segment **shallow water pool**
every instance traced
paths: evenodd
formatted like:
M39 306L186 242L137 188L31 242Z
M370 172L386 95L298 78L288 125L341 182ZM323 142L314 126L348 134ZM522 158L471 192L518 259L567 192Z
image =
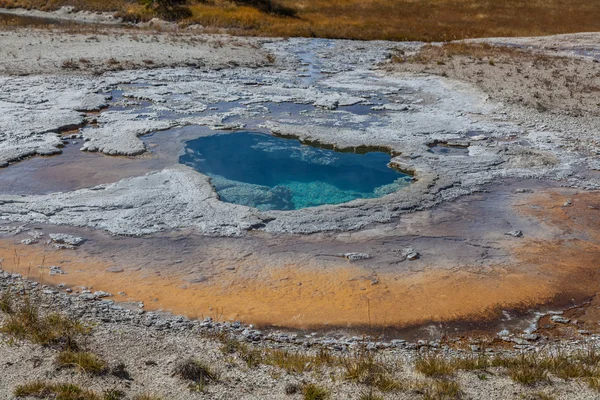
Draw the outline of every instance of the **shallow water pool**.
M211 177L214 186L222 201L250 206L263 210L291 210L328 204L340 204L356 199L376 198L394 192L410 183L411 177L388 167L390 155L383 152L370 152L363 154L340 152L303 145L298 140L282 138L255 132L237 132L226 134L217 134L187 141L185 154L180 157L181 162Z

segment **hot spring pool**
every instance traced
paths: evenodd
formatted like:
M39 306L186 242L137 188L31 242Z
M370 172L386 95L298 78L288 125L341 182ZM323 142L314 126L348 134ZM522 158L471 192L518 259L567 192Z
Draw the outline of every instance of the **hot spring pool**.
M328 204L340 204L356 199L376 198L394 192L410 183L411 177L388 167L391 156L383 152L370 152L363 154L340 152L303 145L298 140L281 138L257 132L237 132L203 137L186 142L186 153L180 157L180 162L210 176L213 184L222 201L254 207L260 210L291 210Z

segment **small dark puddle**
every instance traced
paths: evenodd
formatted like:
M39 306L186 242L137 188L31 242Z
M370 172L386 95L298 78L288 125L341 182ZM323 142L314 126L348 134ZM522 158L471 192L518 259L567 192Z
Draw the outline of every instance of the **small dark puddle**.
M143 158L127 157L109 157L99 153L93 153L80 151L83 140L69 140L68 144L62 149L62 154L50 156L39 156L11 165L7 168L1 169L0 178L0 195L41 195L58 192L65 192L116 182L125 178L139 176L165 167L170 164L170 160L148 157Z
M429 145L429 152L439 155L450 156L469 156L469 151L468 146L456 145L438 142L433 144Z
M181 162L211 177L215 188L222 201L250 206L263 210L291 210L328 204L338 204L357 199L377 198L394 192L410 183L411 177L392 169L387 166L391 158L389 154L382 152L368 152L364 154L346 153L304 145L297 140L283 138L255 132L239 132L227 134L217 134L192 140L186 143L186 153L179 158Z
M356 115L366 115L379 114L385 112L385 110L381 110L373 109L374 105L356 104L355 105L345 106L341 106L337 109L341 111L346 111Z

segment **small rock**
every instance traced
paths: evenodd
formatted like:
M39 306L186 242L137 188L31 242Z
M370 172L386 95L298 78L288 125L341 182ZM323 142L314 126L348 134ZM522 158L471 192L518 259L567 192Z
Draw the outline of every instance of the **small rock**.
M526 340L531 341L535 341L539 339L539 335L534 333L528 333L526 334L522 334L521 337Z
M400 254L403 260L413 261L418 259L420 258L420 254L412 248L406 248L400 250Z
M71 235L58 233L59 234L49 234L50 239L55 243L68 245L73 246L78 246L86 241L85 240L85 239Z
M500 337L505 337L510 335L510 332L508 330L504 329L497 333L497 336Z
M518 238L523 237L523 232L520 230L511 230L513 231L506 232L505 235L510 236L516 237Z
M209 280L209 278L205 276L202 276L198 277L185 279L187 282L192 283L200 283L205 282Z
M470 138L470 139L474 141L482 141L487 139L487 136L483 135L477 135Z
M115 266L106 269L106 272L115 273L120 273L124 272L124 269L121 267Z
M60 268L62 267L56 266L51 266L49 267L50 271L49 273L51 276L58 275L63 275L67 273Z
M33 237L35 239L40 239L44 234L43 232L37 231L30 231L26 233L28 234L28 235Z
M342 253L338 256L343 257L350 261L356 261L360 260L369 259L371 258L370 254L364 253Z
M21 243L25 245L31 245L37 243L37 240L29 238L21 240Z
M570 321L570 319L564 317L559 315L555 315L550 318L551 322L563 324L568 324Z
M570 198L566 200L563 205L565 207L571 206L572 205L572 201Z

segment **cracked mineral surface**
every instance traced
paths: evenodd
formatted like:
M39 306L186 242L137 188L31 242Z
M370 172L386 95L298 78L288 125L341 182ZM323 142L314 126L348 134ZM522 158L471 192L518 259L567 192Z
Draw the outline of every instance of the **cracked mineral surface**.
M167 142L171 131L185 129L167 152L173 164L161 171L108 184L73 191L21 197L0 195L0 213L2 220L23 223L43 223L100 228L116 234L137 235L177 228L193 228L210 235L238 236L253 228L272 233L309 233L360 229L374 222L388 222L402 214L423 209L484 189L486 185L504 178L537 178L566 180L571 187L598 188L598 176L586 174L597 166L597 156L571 151L569 145L574 134L585 137L587 132L564 131L564 124L536 124L535 115L516 114L472 86L442 77L389 74L377 69L394 48L413 49L417 44L374 42L369 45L344 41L292 39L271 41L263 46L278 59L275 65L256 68L132 70L105 74L101 77L61 76L1 77L0 161L4 166L34 155L57 154L64 145L58 132L79 126L82 137L81 151L118 155L157 154L163 148L151 149L144 135L150 134ZM416 180L408 187L378 199L357 200L341 205L290 211L258 211L218 201L207 177L188 168L176 165L176 156L183 151L183 139L243 128L252 129L341 149L384 148L394 155L391 165L414 174ZM452 157L430 151L430 146L437 143L459 143L469 149L465 157ZM108 105L108 109L94 116L94 125L86 111L102 110Z

